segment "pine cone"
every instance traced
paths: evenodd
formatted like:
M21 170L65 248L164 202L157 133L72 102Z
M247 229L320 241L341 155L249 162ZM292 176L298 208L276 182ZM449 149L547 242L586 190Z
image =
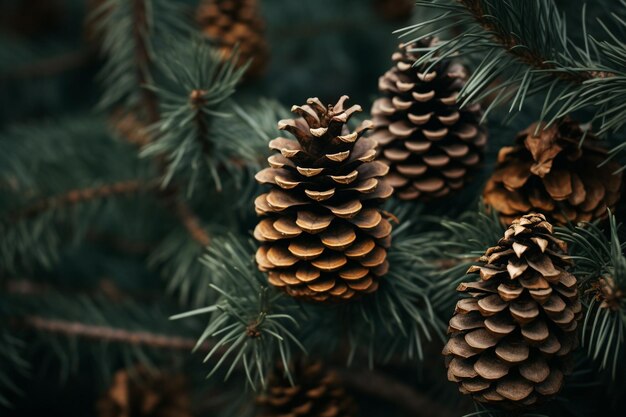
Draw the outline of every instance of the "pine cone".
M463 66L444 60L427 73L425 67L413 68L413 64L419 57L419 53L410 52L411 48L432 46L436 40L430 39L416 44L400 45L399 50L392 55L395 65L379 79L379 90L384 96L374 102L372 113L375 130L371 137L379 143L381 160L390 166L389 182L396 190L396 194L400 199L411 200L415 199L428 200L448 195L453 190L458 190L464 186L470 173L478 166L487 137L486 131L479 124L481 110L478 104L460 108L455 98L467 79L467 72Z
M279 367L269 380L267 393L256 398L261 410L259 417L348 417L356 415L356 406L353 400L339 384L335 373L325 371L320 361L310 364L299 364L293 372L294 386L290 384L286 377L282 376L283 372L282 367Z
M571 222L591 221L607 216L607 208L613 209L619 199L622 179L621 174L613 174L620 166L613 161L599 167L608 157L606 150L599 146L597 138L587 133L581 148L579 144L584 134L579 124L567 118L559 124L538 130L538 136L533 136L538 124L532 125L518 135L513 146L502 148L499 153L497 167L485 187L483 194L485 202L499 213L503 223L507 224L514 218L531 211L541 212L547 216L549 220L561 225Z
M191 417L190 398L186 388L186 383L183 375L168 375L164 374L154 375L145 368L140 366L135 368L132 374L125 370L119 370L114 376L112 384L108 390L97 403L98 417Z
M252 59L246 75L254 77L259 76L264 72L268 59L268 46L265 39L265 25L256 0L205 0L200 3L197 12L197 20L205 36L212 40L215 44L224 54L225 58L229 58L232 54L236 45L238 45L240 54L239 65L243 65Z
M260 269L269 272L269 282L295 297L317 301L349 299L358 294L374 292L378 287L378 278L387 273L386 249L390 244L391 225L377 205L392 194L392 188L381 178L389 171L386 165L375 160L375 141L361 136L372 125L368 120L351 133L346 124L354 112L362 111L358 104L344 110L344 104L348 97L344 95L335 105L326 107L316 98L308 99L306 105L291 108L302 118L279 121L279 129L289 131L298 139L277 138L270 142L270 148L279 152L268 159L270 166L255 175L258 182L272 185L271 191L258 197L255 202L257 214L267 217L255 227L254 236L262 244L255 255Z
M527 406L547 400L560 390L571 359L571 352L577 345L577 320L582 316L576 278L565 270L569 265L566 243L552 236L553 228L541 214L528 214L514 221L497 245L488 249L479 260L481 264L470 267L468 274L479 274L479 280L461 283L457 290L470 296L458 301L454 315L450 321L448 332L452 335L443 350L448 370L448 379L458 383L461 393L472 395L475 400L488 403L497 403L508 407Z
M384 19L391 22L400 22L408 20L411 16L415 4L415 0L374 0L374 7L377 13Z

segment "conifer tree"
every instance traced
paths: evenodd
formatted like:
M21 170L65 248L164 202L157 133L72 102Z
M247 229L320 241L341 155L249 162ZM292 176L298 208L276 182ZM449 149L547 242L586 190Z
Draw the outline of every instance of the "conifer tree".
M320 0L305 2L278 0L6 0L0 2L0 416L48 415L109 417L162 416L305 417L622 416L626 407L626 249L623 170L626 165L626 0L589 0L586 4L556 0Z

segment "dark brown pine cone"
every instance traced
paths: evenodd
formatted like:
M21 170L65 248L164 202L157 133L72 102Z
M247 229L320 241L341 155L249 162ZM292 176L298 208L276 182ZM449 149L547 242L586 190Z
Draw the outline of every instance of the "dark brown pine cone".
M380 159L391 167L387 180L395 188L396 196L405 200L430 200L447 195L465 185L472 171L478 167L487 138L486 130L479 124L482 108L477 104L459 108L456 98L467 79L467 70L461 65L445 60L436 65L431 71L426 72L427 67L413 67L414 62L421 56L418 52L411 52L412 48L432 46L435 40L429 39L417 44L403 45L391 56L395 65L379 79L379 89L383 97L375 101L372 110L374 132L371 136L379 145Z
M478 279L460 284L457 290L470 296L458 301L454 315L449 324L450 338L443 351L448 369L448 380L459 383L459 390L480 402L495 403L508 407L524 407L545 401L558 393L563 383L564 376L569 370L572 350L577 346L577 321L582 314L576 278L565 270L570 262L567 256L567 244L553 236L553 226L540 214L528 214L514 221L497 245L488 249L480 259L480 263L470 268L467 273Z
M192 417L190 398L187 390L185 378L181 375L152 374L141 366L135 368L132 373L125 370L120 370L115 373L113 381L110 387L97 403L97 416L102 417Z
M288 131L298 139L277 138L270 142L270 148L277 152L268 159L270 166L257 174L256 178L260 183L273 185L271 191L258 197L255 202L257 214L266 217L255 227L254 236L261 244L256 255L259 268L269 273L269 282L295 297L318 301L350 299L358 294L374 292L378 287L378 279L387 272L386 249L390 244L391 225L379 208L380 202L392 195L392 189L382 178L388 171L387 165L374 160L376 154L375 141L361 136L372 124L367 120L352 132L346 125L353 113L362 111L359 105L343 108L348 96L344 96L333 106L325 106L316 98L308 99L306 105L293 107L292 111L302 117L280 121L279 129Z
M561 225L571 222L591 221L607 216L607 208L613 209L619 198L622 178L621 174L612 174L619 168L619 164L611 161L602 166L598 166L608 158L607 151L598 144L598 139L591 134L587 134L581 148L579 145L584 134L578 123L566 118L565 120L546 129L539 128L537 136L534 135L537 124L532 125L518 135L514 145L502 148L498 156L498 163L492 176L486 185L483 194L485 202L499 213L504 224L508 224L512 219L531 211L542 212L550 220Z
M267 393L258 397L257 402L261 408L258 417L351 417L356 415L356 405L352 398L341 386L335 373L324 370L321 361L309 364L299 364L292 373L295 385L293 387L283 375L282 366L278 368L269 380Z
M266 68L269 55L267 43L265 37L265 23L256 0L203 0L200 4L197 11L197 20L204 35L213 41L216 46L223 52L226 58L231 56L236 45L238 45L240 55L239 64L242 65L253 59L247 72L248 76L260 76Z

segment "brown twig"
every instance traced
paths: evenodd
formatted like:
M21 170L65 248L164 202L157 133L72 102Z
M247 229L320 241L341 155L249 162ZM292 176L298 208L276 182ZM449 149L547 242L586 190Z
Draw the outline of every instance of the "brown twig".
M142 291L140 292L134 290L132 294L126 293L116 284L116 280L109 276L105 275L97 279L97 285L90 288L75 289L70 292L71 296L103 297L112 302L117 303L132 299L136 301L141 301L154 302L159 300L161 294L151 290ZM12 294L22 296L37 296L42 297L57 290L49 283L24 277L5 279L0 287L0 291L4 291L8 294Z
M150 81L149 65L151 61L144 35L147 30L147 22L145 6L145 0L134 0L133 12L135 20L133 27L133 34L136 46L136 60L138 72L138 81L141 87L145 85ZM177 201L172 205L167 205L173 208L175 213L192 238L202 246L207 246L211 242L208 233L204 230L198 217L187 204L181 201ZM160 118L158 99L153 90L143 89L143 100L147 115L148 125L158 122ZM202 99L203 90L195 90L190 93L190 100L199 104ZM160 172L164 174L166 170L165 158L162 154L156 158L156 163ZM176 199L178 189L170 186L162 195L168 198ZM202 118L198 116L197 120L201 129L207 128ZM208 143L203 142L203 151L207 151Z
M172 336L142 331L133 331L106 326L95 325L91 325L83 323L56 319L51 319L39 316L29 316L20 322L29 327L40 331L52 333L59 333L67 336L71 336L107 342L112 342L146 346L157 348L173 350L184 350L188 351L194 348L196 344L196 340L194 339L176 336ZM199 351L208 351L211 347L207 342L198 348Z
M9 218L14 221L33 217L49 209L54 208L74 205L85 202L110 197L116 195L127 195L155 187L155 183L142 180L133 179L81 189L75 189L56 196L48 197L38 201L22 209L16 210Z
M211 240L209 235L203 227L202 227L200 219L198 217L184 201L177 200L172 206L174 212L182 224L194 241L195 241L202 246L208 246Z
M351 389L380 399L405 410L415 416L421 416L456 417L454 410L432 400L427 396L398 380L380 372L363 369L343 369L335 369L345 386ZM94 325L71 321L47 318L35 315L27 317L20 322L29 327L40 331L99 341L145 346L161 349L189 351L195 347L197 340L178 336L171 336L143 331L133 331L106 326ZM197 351L208 352L213 346L209 343L203 343Z
M358 392L378 398L402 408L414 416L456 417L457 415L453 410L443 405L432 400L427 396L400 381L382 373L365 369L335 369L345 386Z
M485 11L482 4L482 0L458 0L461 4L467 8L477 22L485 31L490 32L494 40L505 48L508 52L526 65L542 70L557 70L556 66L547 60L537 52L522 46L512 34L504 32L495 24L493 20ZM606 78L614 76L614 74L607 72L590 71L576 72L564 72L554 71L552 74L556 77L568 82L581 83L587 80L597 78Z
M203 112L199 109L204 105L205 101L203 96L207 91L195 89L190 93L189 100L192 107L196 110L196 114L194 118L194 123L196 124L198 131L198 135L197 139L199 140L202 151L205 155L210 156L211 152L211 144L207 139L209 128L204 117Z

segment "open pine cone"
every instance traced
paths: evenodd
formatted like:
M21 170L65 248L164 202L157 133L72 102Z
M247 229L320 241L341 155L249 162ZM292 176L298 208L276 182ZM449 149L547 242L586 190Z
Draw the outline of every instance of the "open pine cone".
M335 373L325 370L320 362L304 364L298 364L293 371L294 387L283 375L282 367L278 367L268 382L268 388L267 393L258 397L257 402L261 408L258 417L350 417L356 415L356 404L341 386Z
M182 375L151 374L144 367L136 367L132 375L127 370L120 370L115 373L113 381L110 387L97 403L97 416L102 417L191 417L190 397L186 387L186 381Z
M553 236L553 229L542 214L528 214L514 221L497 245L488 249L480 259L480 263L470 268L467 273L479 280L461 283L457 290L470 295L458 302L448 330L451 336L443 351L450 381L457 382L462 393L471 395L477 401L512 407L524 407L545 401L558 393L563 383L563 377L569 370L572 350L577 346L577 321L582 314L576 278L565 270L569 265L566 243Z
M478 104L460 108L456 99L467 78L467 72L462 65L443 60L427 73L425 67L413 67L414 62L421 56L416 52L411 52L412 48L433 46L435 39L428 39L416 44L400 45L399 50L391 56L395 65L379 79L379 89L383 97L375 101L372 110L374 132L371 136L379 145L380 159L391 167L387 180L395 189L396 196L405 200L431 200L448 194L463 187L471 174L479 165L487 138L486 130L479 125L481 110Z
M372 125L368 120L351 132L346 123L355 112L362 111L359 105L343 108L348 96L342 96L334 106L325 106L316 98L308 99L306 105L293 107L292 111L298 114L301 118L279 121L279 129L290 131L297 140L279 137L270 142L270 148L278 152L268 159L270 166L255 175L258 182L272 185L271 191L258 197L255 202L257 214L266 217L255 227L254 236L261 244L255 256L260 269L269 273L269 282L295 297L318 301L350 299L358 294L374 292L378 287L378 279L387 272L386 248L391 244L391 225L378 207L381 201L389 197L393 190L382 178L388 171L387 165L374 160L376 153L374 141L361 136Z
M568 118L546 129L539 128L537 136L533 135L538 125L532 125L518 135L515 144L501 149L498 156L498 163L483 192L485 202L499 213L503 223L507 224L513 219L528 212L534 211L543 213L552 221L561 225L571 222L591 221L607 216L607 208L613 209L619 199L622 179L622 174L612 174L620 167L617 163L610 161L604 165L599 165L608 158L607 151L598 144L598 140L591 134L587 134L581 148L579 144L584 134L579 124Z
M240 56L239 65L242 65L253 59L247 71L248 76L259 76L264 72L268 59L268 47L265 37L265 24L260 12L257 0L203 0L200 4L197 11L197 20L202 30L203 34L213 41L216 46L223 52L226 58L231 56L236 45L238 45Z

